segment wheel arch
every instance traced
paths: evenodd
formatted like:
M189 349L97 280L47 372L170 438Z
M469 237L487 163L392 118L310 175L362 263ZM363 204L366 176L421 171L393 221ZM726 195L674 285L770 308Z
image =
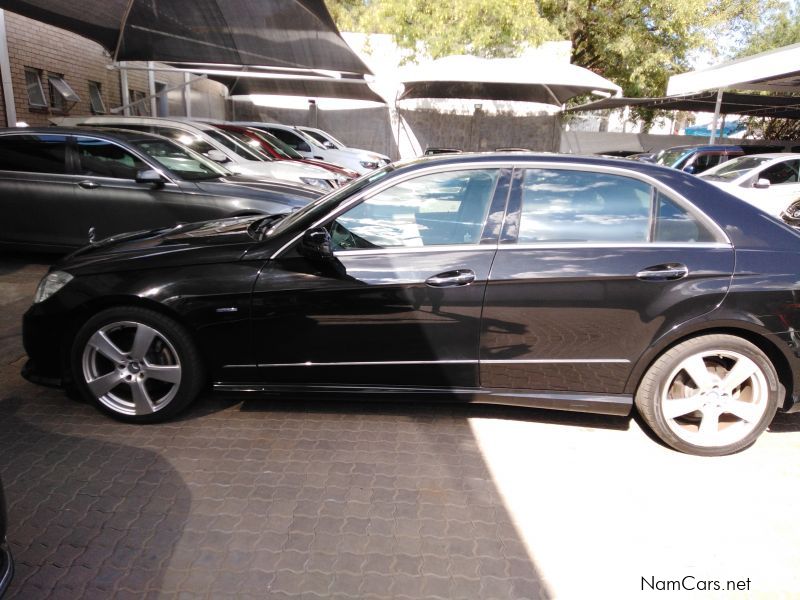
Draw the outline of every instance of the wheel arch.
M791 405L791 398L796 389L795 380L796 376L791 366L784 343L772 333L749 322L726 321L704 324L671 332L658 340L645 352L635 364L625 386L625 393L635 394L644 375L653 363L663 354L682 342L705 335L724 334L736 336L751 342L767 355L776 370L780 384L784 387L786 394L783 402L779 404L779 409Z

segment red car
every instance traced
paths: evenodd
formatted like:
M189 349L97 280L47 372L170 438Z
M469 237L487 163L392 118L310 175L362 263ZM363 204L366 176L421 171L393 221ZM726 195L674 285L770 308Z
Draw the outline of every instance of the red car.
M231 133L237 133L247 137L250 141L258 144L258 148L277 160L295 160L323 168L337 174L341 185L360 176L357 172L328 162L305 158L293 149L273 135L268 132L237 125L213 123L218 128Z

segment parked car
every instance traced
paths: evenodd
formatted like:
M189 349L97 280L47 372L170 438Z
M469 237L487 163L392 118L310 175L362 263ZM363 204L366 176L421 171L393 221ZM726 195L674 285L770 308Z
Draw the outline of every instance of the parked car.
M14 570L14 563L6 537L7 533L7 515L2 481L0 481L0 597L2 597L10 584Z
M372 154L379 156L379 166L383 166L391 161L389 157L375 153L371 151L363 149L351 147L346 145L328 132L320 129L306 126L296 126L296 129L319 142L323 147L331 149L347 150L349 151L367 155Z
M135 424L170 418L190 404L209 381L216 390L240 394L340 392L347 398L399 394L428 400L449 399L626 415L635 407L660 439L678 450L703 455L731 454L753 443L780 409L793 412L800 408L800 358L796 352L800 322L800 233L762 215L756 208L695 177L646 163L576 156L492 153L436 156L390 165L286 216L239 218L134 235L84 248L51 268L24 318L23 339L29 358L23 374L35 381L43 377L65 381L105 413Z
M248 143L268 154L275 160L292 160L322 168L333 173L338 184L341 185L359 177L359 173L331 163L304 157L273 135L266 131L232 124L213 122L215 126L224 131L242 134L248 138Z
M740 157L708 170L700 176L707 181L775 216L780 216L795 200L800 199L800 153L773 153Z
M325 170L314 166L282 161L275 161L232 134L223 132L210 124L185 120L144 117L90 116L52 119L55 124L63 126L85 126L122 128L158 134L184 145L223 165L233 173L254 177L267 178L315 187L325 192L339 186L336 176Z
M0 221L0 244L63 252L86 244L91 234L97 239L133 230L173 226L177 223L244 215L284 213L303 206L320 195L317 189L235 175L200 155L163 137L134 131L55 128L0 129L0 194L3 206L3 217Z
M312 137L292 126L270 123L247 122L238 124L266 131L274 135L304 157L330 162L355 171L363 175L391 162L388 157L376 153L364 151L355 151L348 149L333 149L324 147Z
M779 151L781 146L745 145L722 145L697 145L677 146L660 151L656 156L655 160L657 164L681 170L696 175L727 161L743 155Z

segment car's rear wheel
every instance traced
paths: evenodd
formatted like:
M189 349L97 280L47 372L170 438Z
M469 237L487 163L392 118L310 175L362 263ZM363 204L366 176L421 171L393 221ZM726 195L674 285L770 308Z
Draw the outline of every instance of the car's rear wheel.
M138 307L115 307L101 312L86 322L76 336L71 355L72 375L81 394L113 417L128 422L153 422L166 419L176 414L197 397L203 383L202 362L194 342L183 326L169 317L149 309Z
M750 446L768 426L776 412L782 387L772 362L758 347L746 340L732 335L714 334L691 339L677 345L661 356L651 365L640 383L635 400L639 412L658 437L671 447L686 453L708 456L726 455Z

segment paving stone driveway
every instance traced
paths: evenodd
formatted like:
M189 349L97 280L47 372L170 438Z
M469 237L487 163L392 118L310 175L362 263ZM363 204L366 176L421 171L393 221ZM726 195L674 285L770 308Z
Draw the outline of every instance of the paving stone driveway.
M18 319L28 304L45 259L12 256L0 259L0 471L10 504L10 543L18 565L9 598L362 598L621 598L630 594L601 579L607 571L619 573L624 559L646 558L666 576L679 575L681 544L693 545L692 532L710 527L708 516L698 516L686 500L716 506L731 504L738 512L773 507L758 527L769 527L769 537L753 540L746 525L725 543L769 552L792 583L790 566L800 564L797 525L780 526L797 516L780 512L794 504L800 479L796 468L800 420L783 416L770 439L736 458L711 461L678 455L654 443L629 420L503 408L327 402L203 398L177 422L139 427L119 424L53 390L32 386L18 375L23 360ZM688 476L690 486L670 498L663 483ZM621 572L629 592L640 591L639 572ZM646 519L672 511L661 529ZM737 484L754 476L757 490ZM647 471L638 460L656 466Z

